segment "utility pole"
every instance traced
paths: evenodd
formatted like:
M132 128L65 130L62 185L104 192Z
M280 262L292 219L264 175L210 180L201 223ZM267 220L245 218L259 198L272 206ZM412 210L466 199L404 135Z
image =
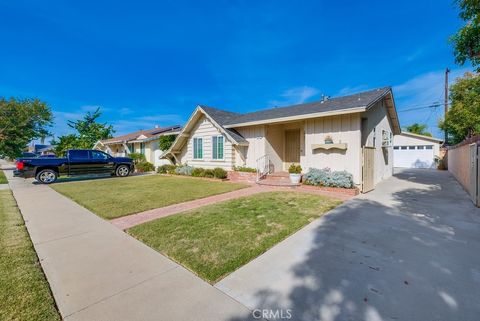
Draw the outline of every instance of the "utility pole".
M444 107L444 119L446 119L446 117L448 110L448 75L450 71L447 67L445 70L445 85L444 89L445 91L444 96L445 94ZM444 144L447 144L448 140L448 134L446 128L445 131L444 136L445 134L444 140Z

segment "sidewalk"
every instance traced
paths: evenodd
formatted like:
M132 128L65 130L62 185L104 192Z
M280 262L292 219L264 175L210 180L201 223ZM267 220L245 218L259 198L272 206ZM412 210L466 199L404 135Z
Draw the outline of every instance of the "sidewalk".
M247 320L252 315L247 308L177 264L124 233L120 230L47 186L33 184L31 180L13 178L9 169L5 173L25 221L29 233L61 314L65 320L93 320L112 321L129 320Z

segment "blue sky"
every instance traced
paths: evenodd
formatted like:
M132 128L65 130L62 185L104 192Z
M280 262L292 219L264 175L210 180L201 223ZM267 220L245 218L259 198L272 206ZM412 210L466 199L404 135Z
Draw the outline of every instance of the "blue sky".
M37 97L49 103L55 114L56 124L52 130L58 135L68 132L66 120L80 118L86 112L100 106L103 111L102 120L113 124L118 134L159 125L183 124L197 104L205 104L228 110L242 112L318 100L321 94L336 96L383 86L393 86L402 127L413 122L427 122L434 134L441 135L436 126L443 109L424 109L407 112L401 110L443 100L443 71L447 66L452 70L451 79L463 74L469 68L455 66L448 38L463 24L452 0L412 1L124 1L0 1L0 38L2 42L0 53L0 96Z

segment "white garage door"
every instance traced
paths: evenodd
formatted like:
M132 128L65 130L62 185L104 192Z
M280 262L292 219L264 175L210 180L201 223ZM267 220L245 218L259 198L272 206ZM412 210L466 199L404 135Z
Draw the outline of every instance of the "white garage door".
M435 162L433 150L433 145L415 146L411 145L407 146L394 146L394 167L413 168L435 168Z

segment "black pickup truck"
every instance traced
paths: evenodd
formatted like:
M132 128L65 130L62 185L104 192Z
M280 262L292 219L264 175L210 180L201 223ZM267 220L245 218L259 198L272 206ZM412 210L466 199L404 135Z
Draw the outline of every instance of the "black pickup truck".
M124 177L128 176L134 169L133 159L124 157L113 157L101 151L95 150L68 150L66 158L18 158L16 164L16 169L13 176L28 178L35 177L38 182L45 184L49 184L55 182L59 176L63 175L68 176L73 176L97 174L109 174Z

